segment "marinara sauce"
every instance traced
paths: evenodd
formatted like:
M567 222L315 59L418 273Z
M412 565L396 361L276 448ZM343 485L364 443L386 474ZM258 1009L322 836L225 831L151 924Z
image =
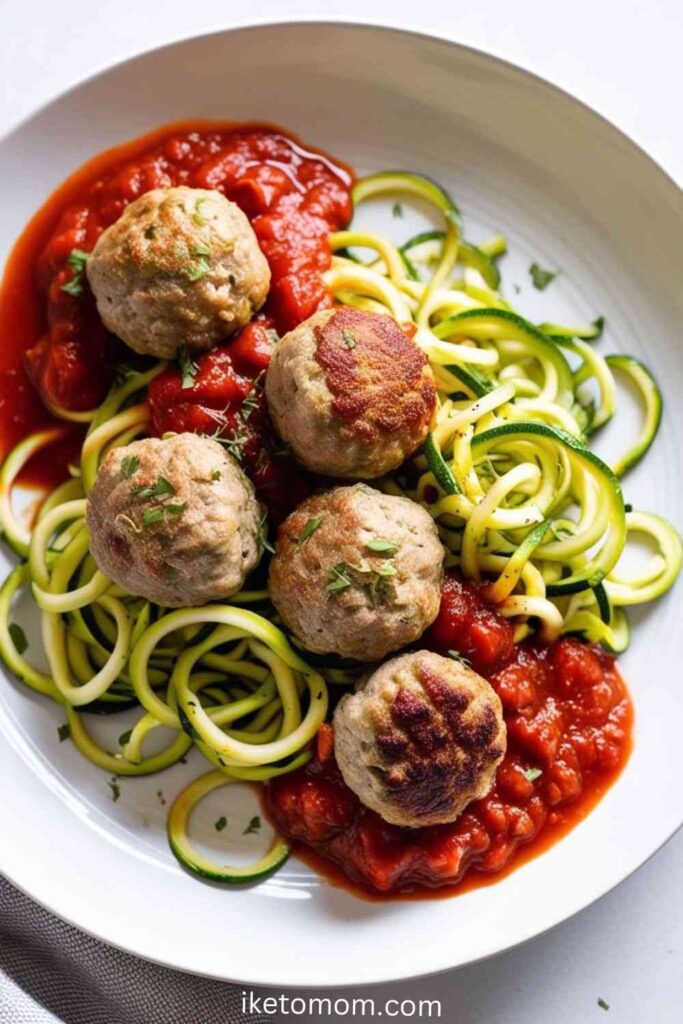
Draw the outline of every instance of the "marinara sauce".
M350 189L353 178L349 168L320 152L305 148L297 139L278 128L263 124L222 125L195 121L167 127L94 158L57 189L31 221L10 256L0 292L0 441L4 452L52 417L45 406L84 411L98 405L108 390L116 363L136 358L103 327L84 277L73 285L79 269L68 259L74 250L90 252L102 231L120 217L126 205L148 190L182 185L219 190L241 207L248 216L271 269L271 288L262 320L282 334L318 310L332 304L321 276L331 261L328 233L346 225L351 217ZM79 431L74 428L70 446L58 454L53 447L30 467L31 477L46 485L63 476L67 461L77 444ZM242 341L242 356L254 337Z
M549 646L527 642L513 646L511 625L484 601L480 588L449 575L445 582L440 614L425 641L441 654L459 650L496 690L503 705L508 737L507 753L497 772L494 788L484 799L473 802L453 824L415 829L392 826L361 804L344 782L334 759L332 727L323 725L314 759L302 769L270 781L267 792L267 810L277 828L296 843L296 850L336 883L355 883L366 894L385 895L440 890L443 895L489 882L550 846L582 819L615 780L630 754L633 713L629 695L611 657L568 636Z

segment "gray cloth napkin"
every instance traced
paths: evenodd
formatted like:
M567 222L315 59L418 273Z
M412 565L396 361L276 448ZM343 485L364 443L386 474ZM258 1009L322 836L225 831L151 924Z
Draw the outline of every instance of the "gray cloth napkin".
M266 1019L241 1012L241 988L163 968L103 944L58 919L18 891L0 876L0 1024L268 1024Z

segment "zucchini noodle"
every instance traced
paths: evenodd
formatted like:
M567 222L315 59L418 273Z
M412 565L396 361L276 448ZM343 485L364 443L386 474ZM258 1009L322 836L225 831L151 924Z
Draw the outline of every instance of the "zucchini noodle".
M392 171L366 177L353 187L356 207L371 197L394 196L432 206L440 226L397 245L380 234L350 228L329 236L333 259L324 281L336 302L391 315L402 324L414 323L415 338L431 365L438 388L438 406L430 433L407 474L401 470L376 483L381 489L419 501L432 515L446 549L446 567L482 584L486 598L513 624L516 642L536 632L546 642L574 633L617 654L629 644L628 606L654 600L671 587L683 564L681 537L664 518L625 507L619 479L645 455L657 434L662 410L661 394L649 370L631 356L601 356L592 345L603 325L532 324L503 297L497 260L508 248L502 235L477 245L465 239L459 208L439 185L418 175ZM14 677L64 708L71 740L84 757L113 776L142 776L171 767L195 747L212 768L177 795L169 816L169 840L175 856L192 871L213 880L238 883L263 877L284 862L290 849L277 834L268 852L248 868L217 865L197 851L186 834L191 813L200 800L219 787L238 782L261 782L298 768L310 759L311 742L328 711L328 683L352 685L359 673L307 654L279 628L267 591L248 585L227 603L169 611L123 591L98 569L91 554L85 514L88 496L106 453L149 432L148 385L167 365L160 362L144 372L128 371L97 410L74 414L54 409L68 424L37 431L18 444L0 467L0 529L19 561L0 589L0 655ZM45 497L30 530L15 511L12 498L16 480L27 462L80 423L86 431L79 460L68 479ZM643 404L642 428L633 445L610 467L588 448L585 440L617 413L618 391L614 371L629 379ZM13 615L20 592L31 598L40 617L47 672L27 660ZM106 750L87 730L85 714L134 708L139 715L116 751ZM627 574L619 560L635 535L645 536L656 551L640 569ZM159 753L144 752L159 729L170 732Z
M419 474L414 482L399 473L379 482L385 491L419 500L432 514L447 551L446 565L473 580L489 578L485 594L516 627L516 641L536 629L545 640L573 632L618 653L628 644L629 630L623 607L656 599L674 583L683 562L680 535L667 521L650 514L626 511L619 479L645 455L654 440L661 420L661 393L646 366L629 356L602 356L591 344L602 334L602 319L591 325L534 324L518 313L502 295L496 259L508 248L502 235L475 246L464 238L459 208L440 186L416 174L391 171L364 178L354 186L354 206L379 195L430 204L445 226L415 236L397 245L380 235L350 229L330 236L335 259L325 279L337 302L354 305L371 295L374 308L404 320L407 308L417 328L416 338L431 364L438 390L438 408L429 437L414 462ZM643 406L642 428L632 447L610 467L587 447L586 439L617 414L618 390L613 370L629 378ZM658 551L641 571L625 578L618 563L632 535L647 533ZM356 253L369 248L375 258L362 264Z

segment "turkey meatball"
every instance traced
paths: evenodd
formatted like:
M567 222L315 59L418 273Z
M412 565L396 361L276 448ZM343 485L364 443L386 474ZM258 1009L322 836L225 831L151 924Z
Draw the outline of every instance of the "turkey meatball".
M506 750L506 732L499 698L489 683L463 664L428 651L418 651L389 660L372 674L362 689L341 699L334 714L335 757L346 783L366 805L392 824L408 827L432 826L454 821L471 801L485 797L494 783L496 769Z
M417 639L435 618L439 610L442 567L444 552L432 519L422 507L405 498L385 495L363 484L341 487L308 499L280 525L276 553L271 562L269 584L271 598L284 623L309 651L332 653L362 661L375 661Z
M417 343L390 316L348 308L319 311L281 339L276 346L267 372L265 388L269 409L276 428L299 460L311 471L336 477L369 479L379 477L400 465L424 440L430 428L436 401L435 383L427 360Z
M91 551L100 571L129 592L166 607L197 606L209 601L227 598L239 589L260 558L259 532L261 512L251 484L236 463L215 440L187 432L164 439L148 438L111 450L101 465L86 505Z
M217 191L180 187L148 191L128 206L119 219L102 233L86 263L87 274L103 324L137 353L172 359L183 345L191 353L204 352L245 325L266 299L270 282L270 271L249 221L239 207Z

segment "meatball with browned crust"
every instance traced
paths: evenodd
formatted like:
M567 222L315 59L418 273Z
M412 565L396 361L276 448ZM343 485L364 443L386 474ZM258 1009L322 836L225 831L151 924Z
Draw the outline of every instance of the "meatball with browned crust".
M276 553L271 562L269 584L271 598L284 623L310 651L336 654L361 661L376 661L416 640L437 616L440 602L440 585L444 552L431 517L421 506L405 498L386 495L363 484L336 488L306 500L280 527Z
M496 769L506 751L506 733L500 700L489 683L460 662L425 650L396 657L379 667L357 693L343 697L334 714L335 757L345 781L363 803L392 824L408 827L432 826L454 821L471 801L484 797L494 784Z
M409 333L387 315L347 308L319 311L281 339L276 346L267 372L265 389L270 413L279 434L286 441L300 462L314 472L336 477L372 479L395 469L420 446L429 431L436 405L435 383L426 357Z
M242 211L219 192L183 186L149 191L130 204L118 220L102 233L86 263L87 275L104 325L138 353L171 359L183 345L191 354L206 351L245 325L266 299L270 282L270 271L250 223Z
M90 534L90 549L100 571L129 592L168 607L190 606L228 597L238 590L261 556L260 535L261 510L252 486L238 465L214 439L186 432L162 440L150 437L110 451L101 465L87 502L87 523Z

